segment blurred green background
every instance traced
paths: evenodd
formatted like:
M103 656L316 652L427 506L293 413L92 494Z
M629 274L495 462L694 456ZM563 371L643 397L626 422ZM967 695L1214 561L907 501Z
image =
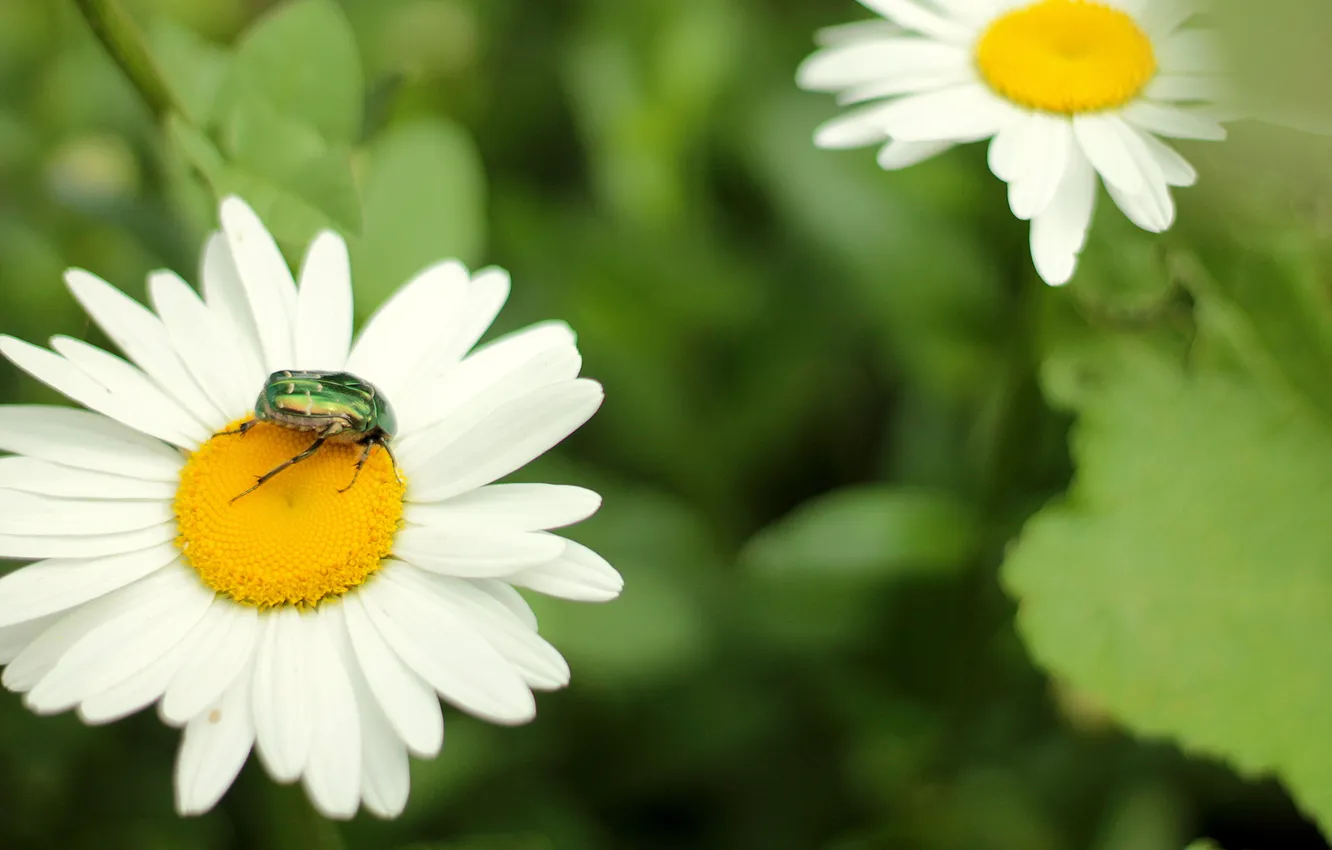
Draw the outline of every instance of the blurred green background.
M572 532L622 569L623 599L601 607L537 600L543 630L573 664L572 687L540 698L536 723L502 730L450 713L444 753L414 766L411 804L399 821L324 822L296 789L274 786L253 762L214 813L185 821L172 814L170 776L177 736L148 712L105 729L30 715L13 694L0 699L0 848L320 848L443 850L653 850L733 848L764 850L1179 850L1199 834L1239 847L1325 847L1278 789L1118 732L1092 701L1047 679L1027 661L995 574L1005 546L1028 515L1067 484L1066 417L1045 404L1036 381L1040 317L1053 299L1033 278L1025 234L976 146L891 176L878 171L869 152L817 152L809 136L835 105L795 89L792 75L816 28L861 16L850 0L343 0L366 85L362 122L330 156L347 168L349 194L323 193L334 222L349 216L361 317L425 261L450 254L511 270L515 289L497 332L558 316L578 330L587 374L605 382L608 402L591 424L524 475L592 486L606 497L600 515ZM102 343L59 281L64 267L84 266L143 300L145 272L167 265L192 280L214 199L177 136L169 138L66 1L0 0L0 331L37 341L64 332ZM239 35L272 4L251 0L125 0L190 107L215 94ZM1127 323L1162 300L1157 247L1103 207L1078 279L1078 310ZM212 135L231 158L261 173L285 124L250 139ZM0 366L0 400L57 400L7 365ZM303 208L279 234L294 261L311 223Z

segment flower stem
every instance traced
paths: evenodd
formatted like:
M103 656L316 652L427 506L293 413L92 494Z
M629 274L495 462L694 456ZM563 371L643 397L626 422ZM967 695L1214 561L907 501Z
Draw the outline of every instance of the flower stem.
M147 48L142 32L117 0L73 0L76 6L96 36L139 93L156 118L161 122L172 112L183 113L177 104L156 63Z

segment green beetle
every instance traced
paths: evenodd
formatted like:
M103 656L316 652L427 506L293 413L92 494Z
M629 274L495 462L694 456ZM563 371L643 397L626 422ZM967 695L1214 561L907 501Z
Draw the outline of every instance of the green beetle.
M397 419L388 400L372 383L346 372L281 370L270 374L255 403L255 418L224 434L243 434L260 422L267 422L290 429L311 432L316 436L308 448L261 476L254 485L231 500L232 503L255 490L287 468L314 455L327 442L352 442L363 447L351 483L338 492L344 492L354 485L373 448L378 445L387 452L396 472L397 466L388 442L397 431Z

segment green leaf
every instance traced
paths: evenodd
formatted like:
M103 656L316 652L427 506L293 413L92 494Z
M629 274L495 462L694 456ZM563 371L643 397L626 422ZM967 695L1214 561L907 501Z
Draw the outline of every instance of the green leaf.
M280 6L257 21L243 36L236 50L231 72L219 96L216 114L225 118L241 101L260 97L293 122L308 124L330 142L349 144L356 138L361 126L361 111L364 94L360 58L353 32L342 10L330 0L300 0Z
M1177 361L1138 341L1120 340L1085 356L1074 447L1079 473L1066 499L1041 511L1028 525L1004 566L1005 583L1019 601L1018 625L1036 660L1145 736L1174 736L1183 746L1226 757L1247 774L1278 772L1301 803L1326 825L1332 824L1332 737L1325 715L1332 699L1328 662L1332 650L1332 560L1332 434L1311 407L1242 375L1205 366L1188 373Z
M441 259L458 258L471 265L480 259L485 237L484 174L480 157L470 137L462 128L445 120L431 118L400 124L371 145L362 191L364 206L364 227L361 238L353 241L351 252L358 304L377 305L412 275Z
M167 136L176 151L207 183L217 198L233 193L246 199L280 244L295 250L302 249L319 230L336 228L337 223L324 211L304 198L309 194L336 198L339 192L354 191L348 174L343 185L337 185L342 176L337 167L338 159L312 161L308 169L291 175L289 188L268 178L229 163L206 135L174 114L167 121ZM327 181L327 185L320 185L319 181Z
M360 202L350 167L350 150L344 146L330 147L313 127L287 118L262 99L247 99L236 103L225 129L225 141L235 167L270 183L276 188L316 210L345 233L358 234L362 226Z
M699 668L713 646L710 626L698 601L710 578L718 575L719 559L704 523L689 507L660 494L610 486L598 488L614 506L569 534L601 554L627 578L624 593L607 604L579 604L532 594L528 598L540 621L542 635L556 645L575 668L582 688L612 688L672 678Z
M1325 271L1329 257L1321 233L1304 227L1279 232L1256 224L1243 233L1223 230L1203 262L1189 255L1176 255L1174 264L1182 280L1199 302L1198 320L1203 332L1226 344L1250 372L1295 393L1332 419L1332 382L1327 381L1332 368L1332 298L1326 286ZM1240 250L1229 246L1247 244L1251 238L1266 246L1263 251Z
M848 488L811 500L753 538L743 556L753 569L767 575L802 575L820 579L872 580L885 577L949 571L963 564L976 550L980 531L978 519L965 503L946 493L878 485Z
M153 21L146 35L153 54L162 71L165 82L192 123L198 126L206 126L210 123L218 93L228 73L230 56L227 51L205 40L189 29L163 17Z

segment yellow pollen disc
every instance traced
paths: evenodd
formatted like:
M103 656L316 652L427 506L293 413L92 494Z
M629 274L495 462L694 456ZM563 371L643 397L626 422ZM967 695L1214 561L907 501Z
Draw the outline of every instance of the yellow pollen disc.
M264 607L291 605L308 607L362 585L389 553L402 515L404 487L383 447L374 447L353 488L340 493L351 481L362 447L347 443L327 443L311 457L287 469L238 501L230 501L253 485L258 477L309 447L315 435L260 422L244 434L216 434L190 456L183 469L174 505L179 534L176 541L188 562L208 586L242 604Z
M1044 0L1005 14L992 22L976 44L976 61L981 75L993 90L1014 103L1030 109L1067 115L1119 108L1136 98L1158 70L1151 42L1130 15L1109 6L1084 0Z

